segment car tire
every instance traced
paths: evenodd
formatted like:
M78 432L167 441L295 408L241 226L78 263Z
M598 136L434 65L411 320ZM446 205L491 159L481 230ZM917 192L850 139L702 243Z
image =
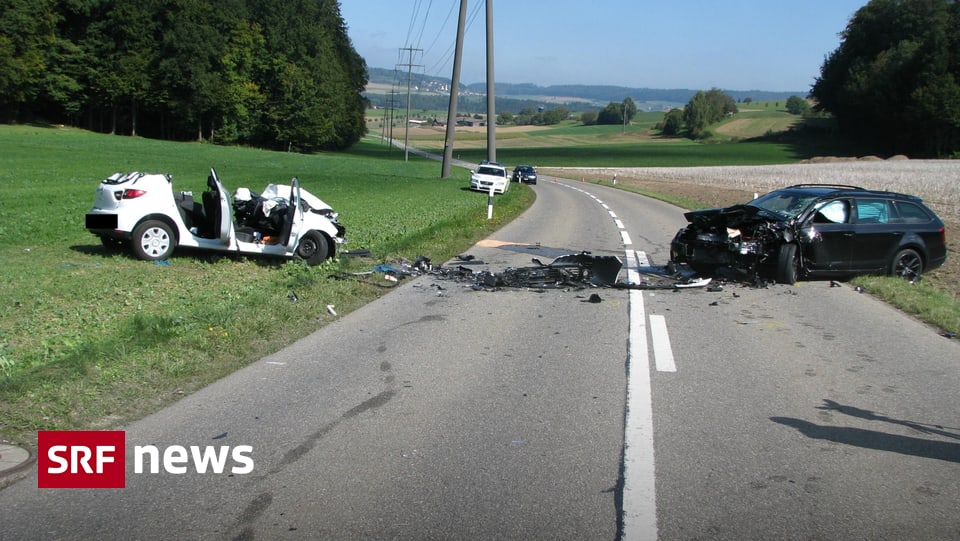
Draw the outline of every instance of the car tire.
M295 254L306 261L308 265L313 266L319 265L327 259L329 252L329 246L325 236L316 231L310 230L300 240Z
M795 284L797 280L799 272L799 260L797 256L797 245L792 243L782 244L779 250L775 277L777 282L789 285Z
M897 252L892 261L890 268L890 274L904 279L911 283L917 282L920 278L923 271L923 260L919 253L913 249L907 248Z
M138 225L133 231L131 243L133 253L137 258L150 261L168 259L175 249L175 240L172 229L165 222L154 220L148 220Z

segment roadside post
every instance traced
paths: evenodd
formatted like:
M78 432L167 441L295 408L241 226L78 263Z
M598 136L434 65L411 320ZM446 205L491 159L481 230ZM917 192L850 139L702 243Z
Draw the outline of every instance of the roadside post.
M493 213L494 189L495 188L491 185L489 189L488 197L487 214L487 218L488 220L492 219Z

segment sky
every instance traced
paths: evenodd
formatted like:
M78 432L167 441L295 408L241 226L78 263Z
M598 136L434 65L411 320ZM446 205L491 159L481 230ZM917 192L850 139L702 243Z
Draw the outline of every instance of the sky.
M619 86L656 89L810 91L826 57L840 46L840 35L855 12L869 0L591 0L492 0L493 16L494 80L499 83L531 83L541 86L571 84ZM371 68L406 69L413 64L413 72L451 78L460 0L340 0L341 13L354 47ZM467 19L460 80L467 85L486 81L486 5L484 0L467 0Z

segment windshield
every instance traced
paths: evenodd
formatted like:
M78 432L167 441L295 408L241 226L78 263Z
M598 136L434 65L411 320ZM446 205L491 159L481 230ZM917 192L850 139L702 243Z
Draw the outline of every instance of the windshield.
M775 191L764 195L746 204L772 213L784 219L792 218L797 216L801 212L817 197L813 194L785 191Z
M501 177L505 176L505 170L500 168L490 167L485 167L481 166L477 171L477 174L481 174L495 176L501 176Z

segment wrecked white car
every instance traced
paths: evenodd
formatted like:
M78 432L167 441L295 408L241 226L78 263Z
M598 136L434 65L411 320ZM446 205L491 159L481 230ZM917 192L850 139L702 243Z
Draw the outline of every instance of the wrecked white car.
M171 175L139 173L114 174L99 183L92 210L86 214L86 228L100 239L106 248L129 247L135 256L144 260L166 260L179 247L210 251L304 259L310 265L317 265L334 256L338 246L346 241L344 227L338 222L338 216L329 205L300 187L299 180L294 177L290 185L270 184L259 194L242 187L236 191L232 200L212 168L205 190L197 202L191 192L173 192Z

